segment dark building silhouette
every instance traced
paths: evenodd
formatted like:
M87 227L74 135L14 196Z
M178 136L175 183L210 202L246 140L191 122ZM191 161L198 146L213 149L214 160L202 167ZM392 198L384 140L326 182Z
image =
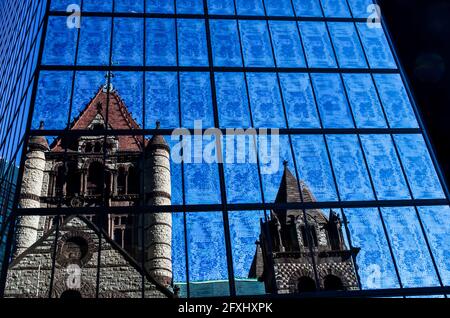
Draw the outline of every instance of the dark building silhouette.
M358 253L358 249L350 250L345 246L341 220L337 214L331 210L327 218L322 210L316 209L305 211L280 209L271 211L270 221L261 221L261 232L249 277L256 278L264 282L267 292L281 294L308 292L320 290L353 290L358 289L357 276L352 257ZM315 202L315 198L306 184L301 182L302 195L301 196L296 179L285 164L285 169L275 203L283 203L306 202ZM313 263L313 259L317 269L317 283Z

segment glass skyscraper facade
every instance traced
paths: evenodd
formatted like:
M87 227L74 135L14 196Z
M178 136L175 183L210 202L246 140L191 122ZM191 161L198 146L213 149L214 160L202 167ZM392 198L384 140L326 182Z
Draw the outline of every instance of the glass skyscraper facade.
M110 243L99 231L92 243L98 256L93 266L97 279L90 295L98 297L110 282L108 256L117 244L136 263L135 268L170 272L169 292L184 297L263 295L280 292L284 284L266 273L278 271L293 278L286 283L290 292L299 292L302 276L313 279L316 289L377 296L434 295L444 298L450 284L450 221L449 194L407 83L384 24L371 18L375 8L371 0L56 0L2 2L1 11L0 65L1 157L20 167L16 205L2 206L2 235L8 236L1 282L6 295L19 296L17 289L41 297L60 297L59 250L71 217L82 215L114 241ZM12 288L9 271L20 271L20 262L48 240L53 253L50 262L39 258L44 278L24 288ZM159 176L149 181L146 176L155 172L160 163L148 166L146 149L171 150L167 190L158 189ZM164 257L153 251L163 244L156 239L147 247L147 216L171 216L150 225L170 224L171 232ZM308 233L322 213L329 223L335 213L338 217L340 247L322 251L321 239L332 241L332 230L322 238L319 227ZM25 218L34 218L37 239L16 257L16 228L25 228ZM147 298L147 273L143 269L138 276L126 271L112 280L119 285L122 280L133 281ZM354 275L353 288L328 288L324 277L344 275ZM277 211L295 211L301 218L286 225L296 233L287 235ZM170 263L156 269L147 263L146 247ZM321 270L321 259L339 257L337 268ZM345 261L352 269L341 269L340 248L349 252ZM292 237L307 249L303 254L289 244ZM16 182L12 176L2 175L2 187ZM264 238L276 252L271 259L264 248ZM30 161L43 154L42 169ZM306 273L301 259L309 259ZM164 141L151 148L161 135ZM157 196L170 200L158 203Z

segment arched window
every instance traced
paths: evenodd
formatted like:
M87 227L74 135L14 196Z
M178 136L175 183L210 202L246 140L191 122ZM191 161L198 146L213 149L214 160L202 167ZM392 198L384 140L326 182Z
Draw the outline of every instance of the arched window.
M310 234L308 238L307 235L306 227L304 226L301 227L301 231L303 242L305 247L309 247L310 244L312 244L312 247L316 247L318 246L318 242L317 233L315 227L310 225L309 227L310 231L309 230Z
M96 142L94 147L94 151L95 153L99 153L102 152L102 144L100 142Z
M89 195L97 195L102 194L104 181L103 183L103 166L100 162L95 162L90 165L88 170L87 187L87 191Z
M307 276L303 276L298 279L298 286L297 284L298 291L299 293L306 292L312 292L316 291L316 285L315 281L311 278Z
M120 167L118 173L117 186L117 190L118 194L126 194L126 171L124 167Z
M98 131L100 130L104 130L105 128L105 126L104 125L100 123L97 123L91 126L93 127L90 129Z
M334 275L327 275L324 279L324 289L328 291L331 291L344 290L344 287L341 279L338 277Z
M93 149L92 144L90 143L86 143L85 148L85 153L91 153Z
M134 167L133 166L129 168L128 177L128 193L131 194L138 194L140 186L139 187L140 181L139 183L140 178L138 172L138 170Z
M64 194L64 188L66 177L66 173L64 165L60 165L57 169L55 179L55 196L63 196Z
M72 196L80 193L81 185L81 177L80 173L77 168L76 162L72 162L68 164L68 168L67 181L66 192L68 196Z

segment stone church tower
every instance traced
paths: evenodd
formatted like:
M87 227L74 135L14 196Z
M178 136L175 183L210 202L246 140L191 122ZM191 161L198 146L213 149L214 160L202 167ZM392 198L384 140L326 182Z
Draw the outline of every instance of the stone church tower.
M249 276L264 281L267 293L289 294L322 290L353 290L358 289L356 270L352 258L358 253L359 249L350 250L346 248L340 219L335 212L330 211L328 219L320 209L306 210L307 221L305 225L305 215L302 210L291 210L281 209L272 211L270 220L261 222L261 232ZM300 195L296 178L292 175L286 164L280 187L276 199L276 203L288 203L301 202L301 198L306 202L315 202L315 198L306 184L301 181L302 195ZM317 278L313 265L313 259L317 270Z
M69 137L59 136L49 146L45 137L34 137L30 139L26 160L21 191L20 204L22 208L56 208L82 207L86 208L102 206L113 207L120 212L120 207L129 207L141 205L171 205L170 149L163 136L155 135L149 140L141 136L97 136L93 133L92 136ZM79 251L73 255L96 254L98 246L90 243L88 232L97 231L99 235L105 235L106 245L111 247L119 255L126 255L127 262L118 256L105 261L111 269L115 267L119 268L115 262L126 262L133 273L141 271L152 278L149 284L162 290L163 295L172 294L172 215L168 213L146 213L140 216L116 213L101 221L96 215L83 215L81 220L62 219L61 228L67 227L67 237L79 233L78 237L68 240L66 247L60 246L62 252L66 249ZM141 129L128 111L123 101L111 85L108 89L104 87L100 88L95 96L80 114L71 124L70 130L136 130ZM25 284L20 278L21 263L41 249L36 246L45 243L55 230L54 217L36 216L25 216L18 219L16 230L14 260L9 271L8 286L15 296L20 297L21 284ZM121 287L112 283L110 292L116 295L121 295ZM129 286L124 283L123 290L130 290ZM96 224L103 224L103 228L96 228ZM83 248L93 249L86 252ZM87 229L85 233L79 229Z

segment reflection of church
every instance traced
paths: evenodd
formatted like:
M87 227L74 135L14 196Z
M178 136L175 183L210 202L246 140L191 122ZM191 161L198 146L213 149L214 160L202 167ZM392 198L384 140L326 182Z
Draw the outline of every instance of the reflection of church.
M102 285L99 297L140 297L140 278L134 283L132 277L148 277L146 291L153 297L172 295L172 263L171 258L172 218L170 213L150 213L143 216L120 215L120 207L132 207L140 204L153 205L171 205L171 196L169 147L162 136L155 136L149 140L141 136L122 135L105 137L101 132L96 136L95 130L135 130L140 129L117 93L105 86L100 90L76 119L71 124L70 130L85 130L92 131L89 136L73 137L59 137L49 146L45 137L31 137L29 144L22 183L20 203L21 208L113 207L118 213L102 217L86 215L82 217L66 217L60 223L55 257L57 269L54 296L60 297L66 290L64 282L67 277L64 268L74 263L81 268L82 287L77 290L81 296L93 296L96 284L96 276L92 269L98 267L96 262L100 259L100 272L105 271L100 280L110 280ZM24 216L19 218L16 233L14 259L9 271L6 295L19 297L48 296L52 256L54 252L50 247L56 233L55 217ZM99 238L101 236L101 254L98 258ZM40 281L31 279L36 274L40 276ZM96 227L100 220L103 225L101 230Z
M358 253L358 249L348 250L345 245L341 221L337 214L331 210L328 219L320 209L309 210L305 213L301 210L293 210L279 209L271 212L270 221L261 222L261 232L252 266L250 273L250 278L257 278L265 283L266 291L270 293L286 294L290 293L313 292L317 290L354 290L358 288L356 272L352 257ZM308 186L301 181L302 195L300 193L296 179L285 164L285 169L281 184L276 199L276 203L284 203L305 202L315 202L314 197ZM314 272L314 263L318 272Z

